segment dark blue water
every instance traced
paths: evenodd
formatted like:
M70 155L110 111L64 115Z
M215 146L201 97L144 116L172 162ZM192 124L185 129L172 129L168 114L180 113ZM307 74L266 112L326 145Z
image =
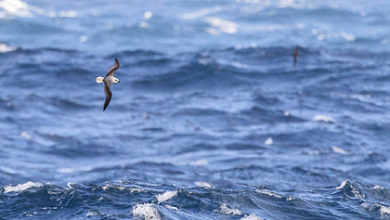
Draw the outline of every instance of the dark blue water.
M390 1L381 1L246 0L196 1L181 0L163 1L102 1L0 0L0 219L244 219L371 219L390 218L390 85ZM122 83L112 86L113 97L107 110L102 112L105 97L102 85L95 82L95 78L105 74L117 56L122 65L116 75ZM297 67L293 67L291 55L298 44L300 48Z

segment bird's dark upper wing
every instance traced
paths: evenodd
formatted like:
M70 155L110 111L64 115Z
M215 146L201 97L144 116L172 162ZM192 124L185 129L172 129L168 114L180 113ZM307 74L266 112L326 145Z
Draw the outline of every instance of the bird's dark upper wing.
M113 76L114 76L115 71L116 71L120 68L120 64L117 58L115 58L115 62L114 66L111 67L108 71L106 77L110 75Z
M104 82L104 89L106 97L104 105L104 107L103 111L105 111L109 104L112 96L112 93L110 87L106 84L108 83Z

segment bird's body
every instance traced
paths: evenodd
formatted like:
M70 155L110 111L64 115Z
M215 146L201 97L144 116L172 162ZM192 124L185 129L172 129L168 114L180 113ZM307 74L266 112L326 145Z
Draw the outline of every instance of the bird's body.
M104 83L104 89L106 97L104 105L103 111L105 111L109 104L112 96L112 93L110 87L113 83L119 83L119 79L115 77L114 76L115 71L117 71L118 70L120 66L119 62L117 58L115 58L115 63L108 71L106 76L104 77L97 77L96 80L97 83Z

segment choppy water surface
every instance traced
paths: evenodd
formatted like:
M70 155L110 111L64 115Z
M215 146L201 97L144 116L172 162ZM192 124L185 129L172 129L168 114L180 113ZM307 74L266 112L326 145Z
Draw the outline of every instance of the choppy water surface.
M390 218L390 152L388 148L390 141L390 28L390 1L352 1L335 2L304 0L257 1L253 0L221 1L93 1L37 1L1 0L0 5L0 159L0 219L126 219L130 218L167 219L372 219ZM116 75L122 82L112 87L113 97L109 108L103 113L104 94L102 85L95 82L95 77L102 75L113 63L114 56L119 58L122 66ZM298 44L301 48L297 66L293 68L291 55Z

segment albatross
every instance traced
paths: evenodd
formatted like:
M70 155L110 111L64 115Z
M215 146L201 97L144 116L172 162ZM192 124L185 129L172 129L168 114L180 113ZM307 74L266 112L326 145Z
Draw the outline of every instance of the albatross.
M119 83L119 79L115 77L114 76L115 71L119 70L120 64L117 58L115 58L115 62L113 66L109 69L105 77L97 77L96 80L97 83L104 83L104 89L106 97L103 109L103 111L105 111L109 104L112 96L112 93L110 87L113 83Z

